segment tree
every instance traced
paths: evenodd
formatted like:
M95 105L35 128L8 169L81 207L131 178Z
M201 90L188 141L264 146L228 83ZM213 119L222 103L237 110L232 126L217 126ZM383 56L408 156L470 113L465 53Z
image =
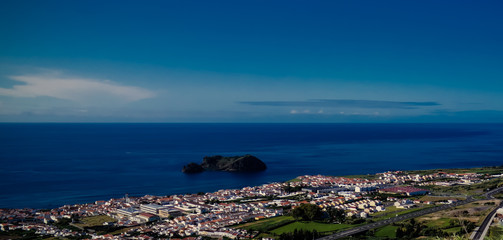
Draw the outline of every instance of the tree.
M296 229L292 232L286 233L282 233L279 238L281 240L307 240L316 239L322 236L315 230L311 231L308 230Z
M330 217L331 221L341 223L345 221L346 220L346 216L344 210L336 208L330 208L328 211L328 213Z
M297 207L292 210L292 215L295 219L300 220L308 217L305 216L304 210L301 205Z
M320 209L317 205L311 204L307 204L305 210L305 214L308 219L312 221L312 220L320 218L321 214L321 210Z
M305 221L310 221L321 218L321 210L317 205L311 204L302 204L294 209L293 209L292 213L293 217L297 219L301 219Z

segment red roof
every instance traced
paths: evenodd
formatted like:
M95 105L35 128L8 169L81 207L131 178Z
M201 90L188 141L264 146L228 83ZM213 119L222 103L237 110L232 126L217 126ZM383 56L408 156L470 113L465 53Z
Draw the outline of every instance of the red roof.
M151 217L155 217L155 215L148 213L140 213L139 215L149 218Z
M383 189L381 190L387 192L404 193L410 193L424 191L428 191L428 190L417 188L409 186L406 186L402 187L394 187Z

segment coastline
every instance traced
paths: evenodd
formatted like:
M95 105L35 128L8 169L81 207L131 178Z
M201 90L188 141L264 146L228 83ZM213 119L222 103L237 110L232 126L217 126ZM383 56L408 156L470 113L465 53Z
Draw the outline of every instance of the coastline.
M367 230L386 226L395 222L415 225L410 219L432 214L444 216L443 211L452 212L446 215L457 218L456 207L461 206L465 209L476 209L469 211L465 210L466 214L481 212L479 205L502 206L503 201L495 199L493 195L502 196L498 193L503 191L503 166L461 169L440 169L401 171L386 171L358 178L316 175L303 175L287 182L276 182L236 189L223 189L213 192L202 192L189 194L156 196L150 195L135 197L126 195L120 199L100 200L83 204L66 205L51 209L0 209L1 234L12 237L29 234L36 236L61 236L83 238L123 239L135 236L162 238L205 236L210 237L225 236L231 238L254 239L273 236L279 237L279 233L296 234L290 230L281 230L283 225L315 224L319 228L325 229L329 226L332 230L320 233L310 232L315 237L327 237L327 239L358 234ZM325 213L315 218L304 219L306 215L298 215L297 208L303 210L307 205ZM260 231L254 230L256 226L270 226ZM496 212L495 207L486 207L484 211ZM278 225L268 223L279 220L287 222ZM474 224L469 224L469 233L474 229ZM397 229L391 236L398 236L399 232ZM428 227L423 221L421 227ZM464 234L461 229L455 233ZM338 212L346 216L334 215ZM436 231L435 234L448 234ZM345 221L341 229L341 221Z
M425 175L444 171L446 172L460 174L467 173L496 174L501 174L503 178L503 165L499 166L486 166L470 168L447 168L437 169L403 170L390 170L387 172L402 172L408 174L412 174ZM185 195L180 193L174 193L167 195L138 194L133 194L125 193L123 194L117 194L117 197L113 197L109 199L119 199L128 196L132 198L139 198L151 196L163 197L167 197L175 195ZM330 175L324 175L322 176L333 177L349 178L360 179L378 179L377 172L376 173L360 175L344 175L340 176ZM59 208L64 206L79 205L83 205L91 203L98 201L103 201L108 199L101 198L93 198L92 200L87 202L73 203L69 203L62 205L54 207L52 208ZM201 191L185 193L186 194L195 194L203 192L206 193L214 192L235 190L241 188L234 188L230 189L218 189L214 191ZM285 183L296 182L299 178L308 175L302 175L289 180L274 182L273 183ZM45 209L52 209L50 208L35 208L25 207L23 208L18 208L18 209L32 209L36 210ZM272 183L271 182L259 184L262 185L270 184ZM17 209L17 208L1 208L0 209ZM87 195L91 197L94 195ZM242 173L235 173L238 174L244 174Z

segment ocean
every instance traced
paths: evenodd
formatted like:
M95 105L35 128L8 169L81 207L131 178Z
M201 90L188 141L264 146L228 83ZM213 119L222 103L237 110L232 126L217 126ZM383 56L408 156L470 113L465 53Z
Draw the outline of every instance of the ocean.
M183 194L259 185L271 182L288 180L306 174L340 175L369 174L391 170L401 170L498 166L503 164L503 124L215 124L137 123L0 123L0 208L53 208L68 204L83 203L122 197L127 193L131 196ZM200 163L203 157L213 155L233 156L252 153L268 165L267 171L255 173L204 172L199 174L186 175L181 172L183 165L192 162Z

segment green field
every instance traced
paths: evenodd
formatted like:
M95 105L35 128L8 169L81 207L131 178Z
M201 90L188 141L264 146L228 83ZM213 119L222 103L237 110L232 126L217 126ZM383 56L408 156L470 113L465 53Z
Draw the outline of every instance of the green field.
M388 208L387 206L385 211L377 212L373 214L371 214L372 217L376 217L386 215L400 210L397 207L393 206L389 206Z
M244 230L255 231L266 232L275 228L291 223L295 221L293 217L291 216L278 216L280 217L275 217L258 221L242 224L233 227L235 228L246 229Z
M378 237L392 239L396 238L396 231L398 228L397 226L387 225L387 226L380 228L377 229L375 233L375 236Z
M80 218L80 223L76 223L75 225L81 227L88 227L101 226L106 222L114 222L118 221L113 218L105 215L99 215L97 216L85 217L81 219Z
M465 197L454 197L438 196L434 196L426 195L428 196L424 196L418 199L421 201L429 201L434 202L439 201L454 200L464 200L467 198Z
M431 220L426 223L426 224L428 227L432 227L445 228L449 227L454 220L449 218L439 218L441 219Z
M433 207L435 206L426 206L422 207L409 209L406 209L402 211L398 212L389 212L387 214L385 210L384 212L386 213L378 215L373 218L372 219L372 220L377 221L388 219L393 217L410 213L422 210L428 208Z
M437 173L441 171L449 173L469 173L490 174L488 175L496 174L500 174L503 170L503 166L499 166L495 167L486 167L462 169L439 169L423 170L419 170L403 171L409 174L414 174L425 175L430 174Z
M463 227L458 226L460 227L456 227L445 229L443 229L444 232L452 234L456 234L460 232L461 232L462 228Z
M442 186L434 186L436 185L423 186L422 188L428 189L434 194L440 195L444 194L455 195L459 196L462 195L472 195L475 199L487 189L493 189L499 186L503 186L503 179L499 178L495 178L497 179L493 179L479 183L471 185L466 185L448 186L450 187Z
M294 217L288 216L281 216L272 218L238 225L233 227L236 228L245 229L251 231L262 231L262 237L266 237L266 233L268 238L273 235L279 236L283 233L287 233L292 232L296 229L301 230L307 230L311 231L315 230L319 232L332 232L337 231L342 229L346 229L356 226L349 224L335 224L323 223L311 221L295 221Z
M301 230L306 230L311 231L315 230L319 232L331 232L350 228L354 226L355 225L345 224L331 224L315 222L312 221L308 222L302 222L298 221L300 222L294 222L284 226L275 229L271 231L273 233L277 235L281 235L283 233L293 232L296 229Z
M364 174L360 175L347 175L342 177L350 178L354 178L369 179L376 179L380 176L373 174L367 174L363 175Z
M299 182L302 180L298 178L295 178L287 181L286 180L287 184L289 182Z

